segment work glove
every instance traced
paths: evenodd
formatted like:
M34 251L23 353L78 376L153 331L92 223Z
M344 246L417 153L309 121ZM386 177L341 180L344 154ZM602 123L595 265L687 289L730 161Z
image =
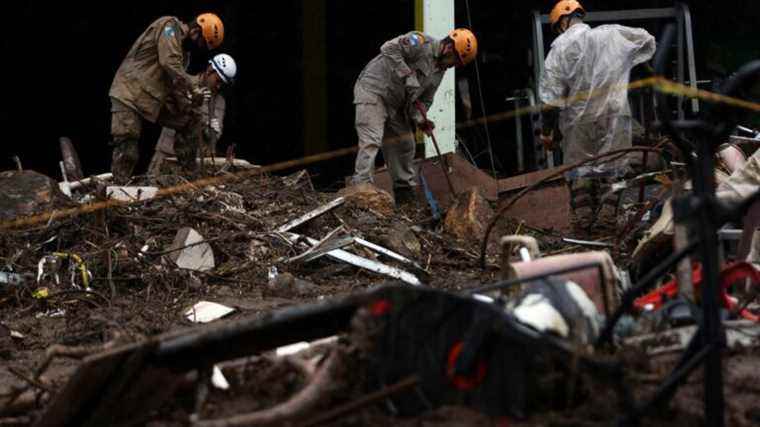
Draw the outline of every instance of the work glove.
M199 95L202 99L204 103L208 103L212 100L213 95L212 91L208 88L203 87L198 90Z
M426 135L431 136L433 135L433 132L435 128L435 123L432 121L423 119L422 121L417 123L417 125L418 129L425 133Z
M213 96L212 92L209 88L198 86L194 86L186 95L190 103L195 106L199 106L210 101Z
M545 131L538 133L539 138L546 151L555 151L561 148L560 144L562 140L562 134L558 131Z
M548 133L541 132L539 136L541 142L543 146L546 151L551 151L555 150L555 144L553 135L553 131Z
M412 111L412 117L418 129L422 131L429 136L432 136L433 131L435 128L435 123L427 119L427 107L420 100L415 101L411 109Z
M209 126L217 135L221 134L222 131L220 119L214 118L210 120Z

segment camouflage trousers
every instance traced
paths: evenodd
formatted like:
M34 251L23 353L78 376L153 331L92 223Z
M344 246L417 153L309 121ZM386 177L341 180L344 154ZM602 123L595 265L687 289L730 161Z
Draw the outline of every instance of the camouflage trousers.
M143 126L143 118L139 113L115 99L112 99L112 115L111 128L113 152L111 169L116 183L125 184L131 179L140 156L139 143ZM161 112L158 119L158 124L167 128L174 129L177 133L174 147L180 164L185 172L192 175L197 171L196 155L202 136L202 127L200 117L194 112L180 112L168 105Z

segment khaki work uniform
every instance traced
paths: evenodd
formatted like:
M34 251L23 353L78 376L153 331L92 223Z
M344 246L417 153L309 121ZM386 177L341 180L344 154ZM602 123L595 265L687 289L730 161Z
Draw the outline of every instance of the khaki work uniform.
M359 147L352 184L373 183L373 171L378 150L382 148L385 160L392 178L394 189L408 189L417 185L413 165L415 154L414 123L422 122L421 114L414 108L415 101L420 101L429 109L446 70L438 68L437 61L440 49L440 41L419 32L411 32L388 41L381 48L381 53L366 66L358 78L354 88L354 103L356 107L356 118L355 123L359 141Z
M199 110L201 121L204 127L203 138L205 142L205 149L212 157L216 155L216 142L221 138L223 131L223 127L226 110L226 102L224 97L220 94L216 94L211 98L210 102L204 104ZM162 164L165 159L176 155L175 148L176 132L173 128L164 127L156 144L155 151L148 170L148 175L158 175ZM211 122L214 118L219 121L219 130L212 129Z
M545 62L545 69L540 82L539 92L542 103L561 108L559 126L563 137L562 142L565 163L572 164L618 149L630 148L632 144L632 120L628 97L628 85L632 68L650 59L655 54L656 46L655 38L645 30L617 25L605 25L593 28L582 22L570 27L554 41ZM570 187L573 222L577 229L589 231L600 218L611 225L616 216L617 200L603 197L610 191L610 181L629 172L633 157L628 156L619 161L600 165L590 165L575 169L566 175Z
M192 104L193 87L197 87L198 79L186 73L185 65L190 61L181 46L189 31L188 27L175 17L162 17L152 23L134 44L116 73L109 94L112 106L112 120L111 127L113 151L112 170L116 182L124 183L129 180L139 159L139 139L142 132L143 120L177 130L176 151L181 164L189 172L195 171L195 155L202 131L202 125L198 117L197 107Z

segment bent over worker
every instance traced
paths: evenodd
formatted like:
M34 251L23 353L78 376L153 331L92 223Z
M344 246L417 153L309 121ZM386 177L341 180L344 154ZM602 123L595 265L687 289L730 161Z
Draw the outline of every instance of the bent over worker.
M129 180L139 159L139 141L144 120L177 130L178 135L176 147L178 159L187 173L195 172L195 154L202 130L194 109L208 96L198 83L198 78L190 75L185 70L193 50L204 51L216 49L223 42L224 30L222 22L216 15L208 13L198 16L194 22L187 25L175 17L167 16L154 21L135 42L115 75L109 94L111 100L112 120L111 127L113 152L112 161L112 171L115 182L124 183Z
M385 160L391 175L397 204L414 200L416 183L413 162L415 154L414 125L430 135L434 127L417 108L427 112L433 102L435 94L447 69L456 66L466 65L477 56L477 39L469 29L455 29L441 41L419 32L413 32L394 38L383 45L378 55L362 71L354 86L354 103L356 107L355 125L359 141L359 147L352 184L373 183L373 171L378 150L382 147Z
M201 119L203 130L202 138L205 143L201 150L206 151L211 157L215 156L217 141L222 137L226 107L226 102L221 92L224 87L232 85L237 74L237 65L234 59L228 54L220 54L215 56L210 60L206 70L199 77L199 85L210 90L207 95L197 114ZM176 138L176 130L164 126L156 146L155 151L148 170L149 175L158 175L164 159L175 154L174 146Z
M540 82L540 99L549 109L544 118L542 138L545 145L552 146L560 138L566 164L573 164L613 150L630 148L632 144L632 119L627 93L632 67L650 60L656 51L655 38L645 30L617 25L603 25L593 29L583 22L585 11L579 2L574 0L560 0L549 15L552 26L558 34L545 61L545 69ZM614 163L584 166L565 175L570 187L574 227L589 232L599 215L613 219L616 203L607 204L603 213L602 196L607 193L609 180L629 172L629 159Z

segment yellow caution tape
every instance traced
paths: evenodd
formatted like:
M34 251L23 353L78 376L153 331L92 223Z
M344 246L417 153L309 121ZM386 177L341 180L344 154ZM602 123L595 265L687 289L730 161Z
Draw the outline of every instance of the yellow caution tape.
M161 189L155 198L169 197L186 192L193 192L210 185L219 185L228 181L245 179L256 175L299 167L352 154L357 151L357 147L350 147L266 166L261 168L217 177L204 178L191 182ZM760 113L760 104L707 91L693 88L661 77L652 77L632 82L625 87L629 90L653 87L667 94L700 99L707 102L728 105ZM144 202L136 201L127 202L112 200L91 203L76 207L0 222L0 230L29 226L46 223L58 218L68 218L113 207L130 205ZM550 107L542 105L530 107L526 107L481 118L467 121L457 124L458 129L473 127L486 123L508 120L520 116L542 112ZM611 91L620 89L621 85L614 85L582 93L559 101L565 104L584 99L604 96ZM89 280L85 267L81 267L83 282L86 286ZM397 142L408 137L406 134L394 138Z
M45 299L49 297L49 290L47 287L43 287L35 290L32 294L33 298L38 299Z

